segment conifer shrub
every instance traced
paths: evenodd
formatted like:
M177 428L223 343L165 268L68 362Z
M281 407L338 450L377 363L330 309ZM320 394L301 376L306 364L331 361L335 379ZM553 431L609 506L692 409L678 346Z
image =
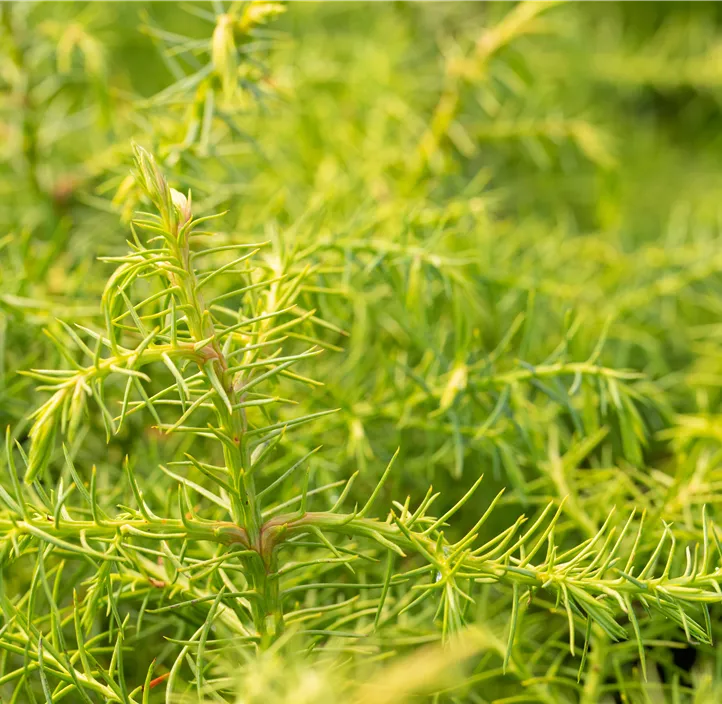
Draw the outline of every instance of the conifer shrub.
M719 336L718 167L719 17L713 5L638 6L543 3L308 5L221 3L4 4L0 9L0 136L0 417L5 431L0 480L0 701L20 702L519 702L714 702L722 694L718 625L722 592L720 527Z

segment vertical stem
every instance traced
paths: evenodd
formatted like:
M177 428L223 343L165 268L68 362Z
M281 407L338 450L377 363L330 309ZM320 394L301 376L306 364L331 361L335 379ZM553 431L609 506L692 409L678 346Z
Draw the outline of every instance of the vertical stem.
M606 644L607 638L605 634L595 625L592 630L589 655L587 668L582 695L580 700L581 704L597 704L600 699L600 688L604 682L605 668Z
M261 600L253 600L252 605L255 626L260 636L262 645L268 645L283 629L283 618L278 581L273 575L276 570L276 558L274 552L267 556L262 549L262 523L261 506L257 499L255 483L251 470L250 455L246 433L247 427L244 409L230 411L222 399L215 397L213 401L221 430L231 439L232 443L223 443L224 461L241 501L239 505L237 497L232 497L232 514L235 522L241 524L247 533L249 541L259 555L243 558L250 586L261 596ZM216 330L197 283L197 279L190 260L190 250L186 239L184 246L178 247L175 253L182 265L184 276L171 275L180 289L184 304L188 306L188 324L194 339L201 340L211 338L209 363L227 395L232 407L241 401L228 374L228 366L220 342L215 338Z

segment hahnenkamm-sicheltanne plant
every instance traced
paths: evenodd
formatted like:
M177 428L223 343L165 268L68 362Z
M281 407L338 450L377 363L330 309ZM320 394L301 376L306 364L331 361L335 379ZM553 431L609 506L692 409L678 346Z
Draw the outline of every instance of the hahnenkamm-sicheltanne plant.
M239 704L543 702L700 704L722 700L719 521L722 504L722 394L719 98L722 15L709 3L309 3L212 1L179 3L0 2L0 436L0 547L0 702L223 702ZM133 140L145 145L132 174Z

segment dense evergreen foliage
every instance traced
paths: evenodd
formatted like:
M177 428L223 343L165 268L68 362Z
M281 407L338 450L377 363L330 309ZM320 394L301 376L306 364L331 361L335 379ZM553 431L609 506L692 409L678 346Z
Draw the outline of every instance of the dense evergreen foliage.
M359 702L716 702L722 700L722 519L721 312L722 10L714 3L43 3L0 4L0 420L7 439L0 461L0 702Z

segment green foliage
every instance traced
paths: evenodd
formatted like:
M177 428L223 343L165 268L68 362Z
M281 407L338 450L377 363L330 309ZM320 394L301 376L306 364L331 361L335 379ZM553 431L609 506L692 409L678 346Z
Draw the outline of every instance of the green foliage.
M0 8L0 420L7 429L0 484L0 699L12 702L516 702L713 702L720 697L722 556L718 518L721 472L718 235L719 13L714 5L557 4L553 3L306 5L220 3L6 4Z

